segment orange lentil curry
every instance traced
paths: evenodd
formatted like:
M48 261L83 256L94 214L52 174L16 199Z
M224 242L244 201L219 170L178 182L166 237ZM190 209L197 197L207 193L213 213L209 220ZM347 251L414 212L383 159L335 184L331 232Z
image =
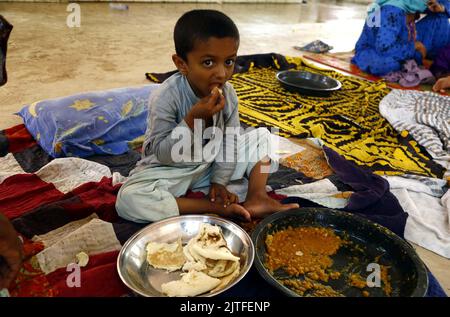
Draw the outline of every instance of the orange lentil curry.
M266 266L272 272L282 267L290 275L296 276L308 273L317 274L320 280L324 280L327 278L324 274L324 270L330 267L334 263L330 257L335 254L343 243L343 240L334 233L332 229L311 227L300 227L296 228L288 227L288 228L266 236L267 257Z
M278 269L282 269L293 277L304 277L302 280L294 278L279 281L290 288L301 296L325 296L332 297L344 295L338 292L331 287L320 283L341 278L341 273L330 269L333 264L332 256L336 254L340 247L352 243L336 235L333 230L329 228L307 227L301 227L293 228L290 226L285 229L267 235L265 240L267 253L265 265L268 270L272 273ZM351 286L361 288L363 297L369 296L369 292L363 289L366 285L366 280L362 278L359 274L350 274L348 282ZM381 279L383 281L385 294L389 297L392 291L389 276L387 271L388 267L382 266Z

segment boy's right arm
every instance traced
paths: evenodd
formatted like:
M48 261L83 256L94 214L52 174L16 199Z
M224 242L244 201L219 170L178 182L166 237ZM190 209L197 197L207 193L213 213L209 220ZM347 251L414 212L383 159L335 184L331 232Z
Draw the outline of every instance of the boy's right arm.
M158 96L150 101L150 113L149 115L147 139L144 145L145 155L155 154L156 158L163 164L171 164L176 163L172 156L172 150L175 144L181 141L179 138L172 137L172 133L183 138L187 138L187 141L182 141L184 146L192 146L194 141L194 119L206 119L211 117L216 113L223 109L225 102L224 98L217 90L214 93L201 99L198 103L194 105L182 121L178 124L176 116L178 110L173 98L162 98Z

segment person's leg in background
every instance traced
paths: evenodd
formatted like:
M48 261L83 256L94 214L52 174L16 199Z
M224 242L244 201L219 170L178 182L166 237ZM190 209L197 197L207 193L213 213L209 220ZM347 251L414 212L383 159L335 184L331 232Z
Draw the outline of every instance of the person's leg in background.
M7 81L6 62L7 44L9 37L10 34L13 28L13 27L1 14L0 16L0 68L1 66L0 75L0 86L4 85Z

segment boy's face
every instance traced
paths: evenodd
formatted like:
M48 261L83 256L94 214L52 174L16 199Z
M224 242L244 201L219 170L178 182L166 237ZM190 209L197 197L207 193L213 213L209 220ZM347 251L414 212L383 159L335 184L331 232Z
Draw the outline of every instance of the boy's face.
M186 76L197 97L202 98L210 94L214 87L222 88L226 81L230 79L233 73L239 42L235 39L230 37L222 38L211 37L206 41L197 41L194 46L194 49L187 54L187 62L176 55L173 55L173 60L180 72Z

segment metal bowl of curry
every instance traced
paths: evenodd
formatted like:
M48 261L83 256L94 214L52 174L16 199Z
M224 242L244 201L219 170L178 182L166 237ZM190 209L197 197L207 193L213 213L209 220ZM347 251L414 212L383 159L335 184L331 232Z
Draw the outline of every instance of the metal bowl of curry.
M312 297L424 297L428 287L427 269L413 248L404 240L386 228L366 219L349 213L326 208L300 208L295 210L271 215L258 224L252 234L252 239L255 246L255 265L260 275L270 284L283 293L289 296Z

